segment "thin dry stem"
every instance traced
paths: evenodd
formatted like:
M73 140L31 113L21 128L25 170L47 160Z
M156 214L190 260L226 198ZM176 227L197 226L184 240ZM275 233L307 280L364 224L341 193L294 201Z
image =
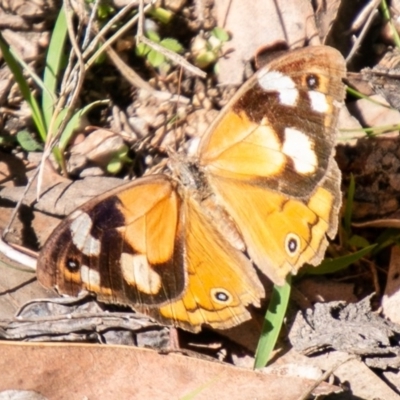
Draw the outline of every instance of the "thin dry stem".
M137 36L137 43L143 43L150 47L154 50L160 53L164 56L188 71L189 72L200 77L204 78L206 77L206 73L200 69L191 64L184 58L178 54L150 40L144 36L144 9L143 0L141 0L139 8L139 18Z

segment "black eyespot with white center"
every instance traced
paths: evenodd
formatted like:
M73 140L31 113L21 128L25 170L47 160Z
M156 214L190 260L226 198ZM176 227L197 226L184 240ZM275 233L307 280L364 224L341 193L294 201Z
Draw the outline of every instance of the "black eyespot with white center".
M222 288L215 288L211 290L211 295L213 300L217 303L227 305L231 303L233 299L232 295L226 290Z
M313 74L309 74L306 78L307 87L311 90L314 90L318 88L320 83L319 81L319 77L317 75Z
M66 261L66 265L67 269L71 272L77 272L79 269L79 264L76 260L72 258L68 258Z
M300 251L301 242L299 236L295 234L291 233L286 236L285 247L286 251L289 255L293 257L294 256Z

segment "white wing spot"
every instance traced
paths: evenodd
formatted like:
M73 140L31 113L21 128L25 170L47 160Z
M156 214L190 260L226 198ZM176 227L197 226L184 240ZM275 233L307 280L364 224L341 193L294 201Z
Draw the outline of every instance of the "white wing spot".
M279 99L282 104L289 106L295 106L297 102L299 95L295 82L288 76L276 71L268 71L262 70L258 75L258 81L260 86L266 91L273 91L279 93Z
M92 236L91 233L93 223L89 215L80 211L81 212L76 212L71 216L73 220L72 221L70 226L71 236L72 241L78 250L80 250L84 255L89 256L98 256L100 253L100 241Z
M89 291L91 287L95 286L100 287L100 276L98 272L92 269L85 265L83 265L80 271L82 283L83 282L88 286Z
M318 162L316 154L314 150L314 144L308 136L302 132L293 128L285 128L285 139L283 145L282 152L293 160L295 171L301 174L310 174L315 172L317 168Z
M329 111L329 105L327 101L326 95L323 93L315 91L309 91L308 94L311 104L311 108L315 111L321 113L325 113Z
M126 253L121 253L121 267L123 276L127 283L134 285L142 292L147 294L154 295L158 293L162 286L161 277L151 267L148 262L146 255L134 255Z

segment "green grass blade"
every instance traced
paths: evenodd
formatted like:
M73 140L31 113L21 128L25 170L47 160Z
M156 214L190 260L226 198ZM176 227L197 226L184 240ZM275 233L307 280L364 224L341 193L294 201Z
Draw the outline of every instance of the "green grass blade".
M265 317L261 335L256 352L254 368L257 369L266 366L277 341L283 322L286 312L290 296L291 286L291 276L289 275L285 284L281 287L274 285L273 291L267 312Z
M80 122L83 116L95 107L108 104L110 102L107 100L101 100L90 103L84 107L84 108L77 110L68 122L63 131L58 145L59 150L62 152L66 149L71 140L75 130L80 126ZM67 109L64 109L59 115L55 125L59 126L62 119L65 118L65 114L67 113Z
M26 100L28 104L31 109L32 115L33 120L41 138L45 141L46 135L46 129L42 113L36 100L23 74L22 69L13 55L10 50L10 46L8 44L4 39L0 31L0 49L6 62L8 66L12 72L15 79L25 100Z
M49 46L46 58L46 64L43 77L44 83L47 90L43 90L42 101L42 107L46 124L48 128L54 111L54 106L57 96L56 96L58 80L58 77L64 61L64 52L65 42L68 35L66 18L63 6L60 10L57 20L54 27Z
M26 130L22 130L17 133L16 138L21 147L26 151L31 152L40 151L44 150L42 144L37 142L31 135L31 133Z
M390 228L386 229L380 234L376 240L377 246L374 250L372 254L375 255L387 247L394 245L392 244L400 245L400 232L398 228Z
M377 245L373 244L358 251L344 256L338 257L334 259L325 259L318 267L306 266L301 270L301 274L318 275L322 275L337 272L346 268L371 252Z
M41 90L46 90L43 81L36 73L32 67L28 64L11 48L10 47L10 51L12 55L18 63L22 68L29 76Z
M386 1L382 0L380 7L384 18L389 24L390 30L393 36L393 40L396 46L396 47L400 48L400 38L396 28L393 23L391 17L389 8Z

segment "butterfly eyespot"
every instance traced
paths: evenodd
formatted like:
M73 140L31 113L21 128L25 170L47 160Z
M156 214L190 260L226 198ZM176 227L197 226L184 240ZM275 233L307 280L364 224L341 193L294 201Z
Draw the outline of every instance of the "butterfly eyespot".
M286 236L285 246L287 253L291 256L293 256L297 254L300 249L300 237L292 233L291 233Z
M318 88L319 86L319 80L318 76L317 76L313 74L309 74L308 76L307 74L306 81L307 85L310 90L314 90Z
M231 303L232 299L233 299L231 295L227 290L220 288L216 288L211 290L211 295L214 301L220 304L224 304L227 305Z
M75 272L79 269L79 265L77 261L75 259L71 258L70 258L66 260L66 265L67 269L71 272Z

